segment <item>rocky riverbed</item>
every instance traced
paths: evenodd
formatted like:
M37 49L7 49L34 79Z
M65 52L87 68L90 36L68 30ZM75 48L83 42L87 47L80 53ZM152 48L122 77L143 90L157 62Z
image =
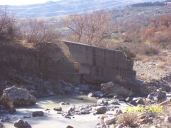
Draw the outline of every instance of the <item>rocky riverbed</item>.
M35 97L31 94L25 89L16 87L12 87L8 88L3 91L1 107L0 106L1 122L1 127L5 127L28 128L32 127L35 128L40 128L49 127L53 128L57 127L66 128L105 128L109 127L112 128L121 128L125 127L138 128L142 128L146 127L157 128L163 127L164 128L170 127L171 123L171 116L170 109L169 105L171 105L170 99L171 93L166 91L161 88L153 91L146 97L131 97L131 91L117 85L111 82L109 82L101 85L101 91L95 91L90 90L88 85L81 85L74 88L72 92L67 95L53 96L52 97L38 98L36 103L31 101L35 101ZM89 93L86 95L80 94L80 90L83 93ZM5 104L5 102L9 103L13 103L14 106L11 106L11 104ZM17 104L20 100L23 104ZM125 94L122 96L121 94ZM16 95L12 94L15 93ZM26 103L33 103L31 104ZM16 109L14 107L15 105Z
M91 127L95 126L96 122L95 124L94 121L98 122L98 118L96 116L89 114L91 115L81 115L77 114L73 116L67 116L69 117L62 116L62 112L67 112L67 111L71 106L75 105L75 107L77 107L85 105L91 105L96 103L96 98L90 98L84 95L80 96L55 96L43 98L38 99L36 104L31 106L17 108L17 112L15 114L9 115L4 115L4 119L5 117L12 118L8 121L3 122L4 126L8 128L9 127L13 127L13 123L17 120L21 119L28 122L33 128L43 128L47 127L47 126L52 128L59 127L67 127L67 125L69 125L77 127L82 127L86 128L87 127ZM35 116L34 118L32 114L36 111L38 111L36 118ZM45 114L41 115L39 112L43 112ZM80 100L80 98L83 98L83 100ZM61 105L65 103L67 104L65 105Z

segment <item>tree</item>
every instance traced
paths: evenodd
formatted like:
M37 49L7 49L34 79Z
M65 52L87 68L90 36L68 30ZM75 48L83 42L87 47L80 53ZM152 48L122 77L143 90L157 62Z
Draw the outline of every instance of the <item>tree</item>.
M171 15L163 15L165 16L161 16L160 19L160 24L165 26L168 27L171 25Z
M80 15L77 14L68 16L64 21L64 25L69 28L69 33L67 39L71 40L72 41L80 42L89 44L98 45L106 38L109 36L111 31L110 30L112 17L110 12L105 10L101 10L103 11L94 11L91 13L89 13L85 12L84 14Z
M21 25L22 27L21 28L23 39L25 39L29 42L36 43L48 42L52 42L59 39L60 35L59 31L57 31L55 26L48 21L47 21L40 19L35 19L31 18L33 19L25 19L20 21L22 25Z

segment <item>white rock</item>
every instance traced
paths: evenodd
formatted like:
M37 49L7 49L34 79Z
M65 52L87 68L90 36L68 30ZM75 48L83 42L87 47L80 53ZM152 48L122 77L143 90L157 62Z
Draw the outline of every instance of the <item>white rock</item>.
M75 106L73 105L74 106L70 106L67 110L68 114L69 113L73 111L75 111Z
M98 99L97 102L97 104L101 104L105 101L102 99Z
M90 92L88 95L88 97L94 97L95 96L94 93Z
M115 123L116 119L116 117L114 116L112 117L110 117L104 118L104 122L107 126L108 125Z
M108 103L110 104L119 105L120 105L117 100L110 100Z
M2 100L4 100L6 102L13 102L13 104L17 106L18 104L18 106L21 105L27 105L25 106L30 105L32 105L36 103L36 98L32 95L28 93L30 92L26 89L20 88L13 86L14 87L7 88L4 90L3 91L2 98L1 96Z
M156 128L156 126L152 126L149 128Z

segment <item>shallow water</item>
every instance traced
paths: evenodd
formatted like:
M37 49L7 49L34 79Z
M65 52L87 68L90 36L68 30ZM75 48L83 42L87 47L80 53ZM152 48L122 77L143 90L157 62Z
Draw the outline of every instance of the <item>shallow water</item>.
M75 128L95 128L96 124L99 122L98 117L100 115L95 116L90 114L86 115L74 115L74 119L73 117L70 119L64 118L61 114L57 114L57 112L52 109L55 107L59 106L60 102L68 102L71 104L69 105L63 105L61 106L64 111L71 105L74 104L75 106L79 106L96 103L96 99L94 98L90 98L86 96L52 96L54 97L50 97L42 98L38 99L36 105L31 106L22 108L17 108L17 112L15 114L11 115L4 115L12 117L12 121L11 119L10 122L3 123L5 127L6 128L13 128L13 122L18 119L22 119L29 122L28 123L33 127L31 128L58 128L66 128L67 125L70 125L74 127ZM32 111L37 111L39 110L44 111L45 115L44 117L40 117L22 118L25 116L31 116ZM50 109L49 111L45 111L45 109ZM85 99L81 100L80 99L81 97Z

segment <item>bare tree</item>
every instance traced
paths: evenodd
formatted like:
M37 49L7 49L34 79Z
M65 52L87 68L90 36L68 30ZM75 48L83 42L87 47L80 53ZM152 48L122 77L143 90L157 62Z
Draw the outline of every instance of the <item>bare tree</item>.
M110 30L112 17L110 12L105 10L101 10L103 11L94 11L91 13L85 12L85 13L80 15L76 14L77 15L71 15L67 17L64 21L64 25L66 25L69 29L69 36L66 38L73 41L85 43L90 44L97 45L110 35Z
M37 43L48 42L52 42L57 39L59 39L60 35L59 32L56 27L53 26L55 25L50 23L50 22L40 19L35 19L31 18L33 19L25 19L21 21L20 21L23 27L21 27L21 28L23 39L25 39L29 42Z
M83 16L75 14L73 15L69 15L64 21L64 25L66 25L70 30L70 34L72 34L72 36L68 38L72 38L71 39L73 38L73 41L80 42L81 38L83 34L83 32L85 20L83 17Z

